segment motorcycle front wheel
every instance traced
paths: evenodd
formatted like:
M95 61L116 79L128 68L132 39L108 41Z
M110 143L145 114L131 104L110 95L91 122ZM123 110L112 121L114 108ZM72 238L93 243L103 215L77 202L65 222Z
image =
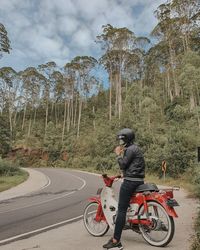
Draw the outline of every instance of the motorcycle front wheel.
M96 216L97 211L99 204L96 202L92 202L88 204L85 209L84 212L83 218L84 224L85 227L90 234L96 237L99 237L105 235L109 229L109 226L106 221L102 220L98 222L95 218Z
M153 201L149 201L148 203L147 201L151 221L153 225L149 226L140 224L139 228L145 241L149 243L151 245L159 247L163 247L169 244L173 237L174 236L175 228L173 217L169 216L164 207L158 203ZM139 215L143 215L144 213L144 207L143 204L139 210Z

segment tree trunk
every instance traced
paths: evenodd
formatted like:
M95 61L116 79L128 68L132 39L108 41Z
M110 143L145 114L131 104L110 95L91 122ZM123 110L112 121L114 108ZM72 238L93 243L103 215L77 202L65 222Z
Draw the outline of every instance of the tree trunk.
M13 126L16 127L16 122L18 113L16 108L16 110L14 116L13 122Z
M197 115L198 127L200 131L200 117L198 112L198 108L197 110Z
M175 59L174 52L172 48L171 41L169 41L169 48L170 58L170 62L172 73L173 80L174 82L175 96L179 96L180 94L180 90L176 77L174 67L175 69Z
M62 133L62 145L63 143L65 130L66 118L67 105L67 101L65 98L64 112L63 126Z
M35 106L34 112L34 116L33 125L35 125L36 118L37 112L37 110Z
M76 95L75 104L74 117L74 124L73 122L74 129L76 127L76 123L77 111L78 102L77 93Z
M31 129L32 121L31 116L30 114L29 126L28 131L27 138L29 138L31 133Z
M93 113L94 117L93 122L93 127L95 131L96 129L95 116L95 107L93 105Z
M197 105L200 105L200 98L199 94L200 92L198 87L197 82L195 82L196 94Z
M118 99L119 101L118 97L119 93L118 95L119 91L119 82L117 73L115 73L115 91L116 89L115 93L116 91L115 96L116 94L115 101L115 116L117 116L118 110Z
M126 90L125 99L127 98L128 86L128 81L126 77L125 84L126 88L125 86L126 89L125 92Z
M51 120L53 120L53 112L54 106L54 102L52 100L51 109Z
M121 75L121 68L119 71L119 83L118 87L119 85L118 100L118 113L119 121L121 119L122 107L122 90Z
M46 133L48 121L48 104L49 104L47 99L46 110L45 123L45 132L44 139L46 137Z
M23 118L22 125L22 132L24 129L25 120L26 114L26 108L27 108L25 103Z
M109 119L111 122L112 116L112 83L113 85L112 80L112 71L111 69L110 76L110 84L109 99Z
M167 71L167 75L168 89L168 94L172 103L173 100L173 95L171 90L170 81L169 68Z
M190 111L191 111L195 108L196 104L195 103L195 99L193 91L191 91L190 98Z
M71 109L71 119L70 123L71 125L69 126L73 126L74 112L74 85L72 85L72 96Z
M79 114L78 119L77 132L77 137L79 137L80 133L80 123L81 119L82 107L82 100L80 97L79 106Z
M148 121L149 131L151 128L151 122L150 111L148 114Z
M9 120L10 128L11 136L13 131L12 120L12 112L10 110L10 106L9 108Z
M69 132L70 128L70 100L68 100L67 107L67 132Z

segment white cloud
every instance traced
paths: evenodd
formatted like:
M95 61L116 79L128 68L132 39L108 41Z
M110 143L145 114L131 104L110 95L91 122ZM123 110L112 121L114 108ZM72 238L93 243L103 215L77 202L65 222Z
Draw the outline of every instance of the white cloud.
M69 35L75 32L78 28L80 24L79 25L79 21L72 16L62 16L57 19L58 29L59 30L61 34L65 35Z
M92 42L93 44L93 39L91 35L91 33L89 29L84 27L81 27L74 35L72 38L72 43L73 43L75 47L87 47L91 45Z
M94 41L98 35L102 32L102 25L109 23L115 27L126 27L134 31L137 35L149 33L156 23L156 20L153 14L153 10L164 0L142 0L78 0L75 1L71 0L0 0L0 22L6 26L13 50L10 55L5 55L0 61L0 67L4 65L13 67L20 70L28 66L35 65L54 60L60 64L63 62L65 63L73 57L81 54L86 54L95 56L99 48Z
M6 0L1 0L0 3L0 9L4 10L8 10L9 11L15 9L15 8L17 1L18 0L8 0L10 1Z
M96 19L97 17L97 19L104 13L109 10L109 2L111 1L105 0L100 0L102 1L96 0L78 0L74 1L78 10L80 15L87 20Z

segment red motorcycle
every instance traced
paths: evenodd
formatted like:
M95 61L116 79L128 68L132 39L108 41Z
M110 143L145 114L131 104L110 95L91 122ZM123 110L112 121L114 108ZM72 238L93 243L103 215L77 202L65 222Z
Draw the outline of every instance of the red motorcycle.
M126 225L125 225L124 229L130 229L142 235L145 240L151 245L159 247L164 247L172 240L175 230L174 218L178 217L173 207L178 206L177 202L173 197L173 192L174 188L168 189L160 189L154 184L150 184L146 183L139 186L131 199L129 207L127 211ZM108 228L114 229L118 204L115 198L114 191L112 186L114 181L122 177L120 176L116 176L110 177L105 174L102 175L105 186L97 191L98 196L89 198L89 204L85 207L83 219L85 227L90 234L94 236L103 236L110 229Z

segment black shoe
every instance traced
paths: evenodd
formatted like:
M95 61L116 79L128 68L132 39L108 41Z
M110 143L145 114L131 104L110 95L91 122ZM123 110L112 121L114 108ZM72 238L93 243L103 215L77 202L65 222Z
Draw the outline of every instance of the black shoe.
M110 249L115 248L121 250L123 249L121 242L113 243L112 237L107 243L103 245L103 248Z
M123 228L123 230L128 230L132 228L130 226L126 224Z

